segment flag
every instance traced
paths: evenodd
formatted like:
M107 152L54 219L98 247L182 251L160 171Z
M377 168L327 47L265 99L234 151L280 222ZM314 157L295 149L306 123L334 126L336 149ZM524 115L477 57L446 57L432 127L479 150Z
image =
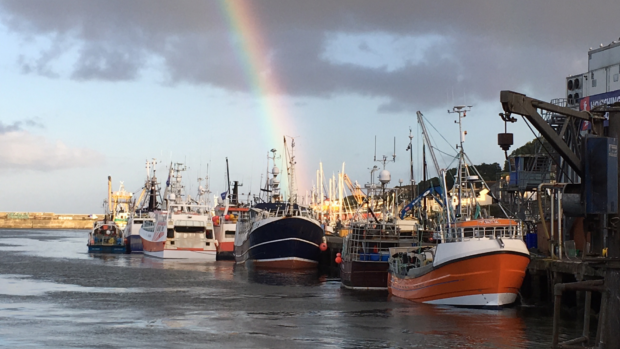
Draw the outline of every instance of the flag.
M221 193L221 199L224 200L225 200L227 195L228 191L224 191L226 192Z

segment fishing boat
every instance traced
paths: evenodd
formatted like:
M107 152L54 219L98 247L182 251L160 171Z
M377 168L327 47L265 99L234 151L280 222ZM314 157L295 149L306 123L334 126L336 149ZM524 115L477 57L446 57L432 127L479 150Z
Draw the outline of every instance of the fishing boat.
M249 207L241 203L239 199L239 186L243 185L237 181L232 181L232 191L228 165L228 160L226 157L226 164L228 188L221 196L220 203L215 207L213 221L215 238L218 242L217 249L217 260L234 260L234 245L237 222L240 214L249 212Z
M137 201L136 209L132 209L126 226L123 232L123 237L128 241L128 252L133 253L143 253L142 240L140 236L140 228L145 221L154 222L154 217L151 213L160 209L157 197L159 193L159 183L157 182L155 166L157 162L154 158L153 161L147 161L146 166L146 170L147 174L145 184Z
M211 209L205 202L191 199L191 197L185 198L181 172L186 169L183 164L177 163L174 167L171 165L164 197L164 210L153 212L154 222L145 221L140 230L140 236L142 240L144 254L151 257L166 259L197 259L209 261L216 261L217 242L214 238Z
M262 191L267 194L262 198L254 198L260 202L256 203L246 212L241 212L237 224L234 245L234 254L236 263L243 264L250 268L305 269L318 267L319 256L322 248L326 249L323 230L319 222L314 217L308 208L297 204L297 197L295 185L295 158L293 152L295 144L293 140L289 151L285 136L284 141L287 158L287 169L289 189L289 201L283 201L280 192L278 176L280 172L275 164L276 150L272 149L268 159L268 170L270 161L274 163L271 173L267 172L267 181Z
M455 184L449 195L444 189L444 212L447 224L438 233L439 243L435 246L395 247L390 249L389 291L392 295L418 302L457 306L500 307L515 302L516 298L530 260L529 253L523 240L522 227L520 220L509 218L482 217L478 184L489 190L482 178L475 168L469 164L467 156L463 150L464 134L461 130L461 140L459 150L459 164ZM459 115L459 129L467 108L460 106L453 109ZM430 144L421 113L417 113L427 144ZM445 172L436 165L441 178L443 187L445 188Z
M234 243L237 223L240 215L248 212L250 207L242 207L222 205L218 205L215 209L215 216L213 217L213 221L215 238L218 242L217 255L217 260L234 260Z
M89 253L127 253L127 241L122 237L123 230L127 224L127 220L130 209L132 194L126 191L122 182L118 191L112 192L111 176L108 176L108 197L106 207L106 213L103 220L93 223L93 229L89 232L87 245Z
M343 246L340 264L340 274L342 287L355 290L377 290L386 291L388 285L389 249L393 247L408 246L418 242L418 224L416 220L401 220L395 213L397 204L394 199L398 196L397 189L389 189L384 186L391 180L390 172L384 169L380 173L379 177L381 184L380 188L372 182L366 186L368 192L363 203L347 229L349 233L343 238Z

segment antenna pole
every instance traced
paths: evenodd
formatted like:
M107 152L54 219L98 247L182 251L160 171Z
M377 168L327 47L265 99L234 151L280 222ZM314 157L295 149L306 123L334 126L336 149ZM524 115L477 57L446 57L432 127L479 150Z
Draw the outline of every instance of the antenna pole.
M396 144L395 136L394 138L394 142L393 157L393 161L395 161L396 156L395 152Z
M376 136L375 134L375 138L374 153L374 161L376 161L376 147L377 139L376 141Z

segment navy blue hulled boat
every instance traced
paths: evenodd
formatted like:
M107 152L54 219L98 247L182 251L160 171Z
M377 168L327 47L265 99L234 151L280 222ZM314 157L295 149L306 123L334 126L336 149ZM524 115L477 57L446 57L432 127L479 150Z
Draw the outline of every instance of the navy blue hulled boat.
M234 246L235 259L237 263L244 263L249 267L289 269L295 269L316 268L324 239L324 233L319 221L313 218L309 209L296 203L296 193L294 175L294 168L295 162L293 154L294 139L290 151L286 146L286 137L284 143L287 151L289 186L290 197L288 202L283 202L279 190L279 170L275 164L271 172L267 176L267 183L262 191L268 194L266 198L255 198L255 200L262 201L253 205L248 212L241 213L237 223ZM269 159L275 162L276 156L273 148Z
M243 214L237 224L237 234L235 242L235 258L238 263L244 263L250 267L257 267L287 269L317 268L320 252L320 245L324 242L323 238L324 234L319 222L311 217L309 211L305 208L295 204L281 203L260 203L253 206L248 213Z

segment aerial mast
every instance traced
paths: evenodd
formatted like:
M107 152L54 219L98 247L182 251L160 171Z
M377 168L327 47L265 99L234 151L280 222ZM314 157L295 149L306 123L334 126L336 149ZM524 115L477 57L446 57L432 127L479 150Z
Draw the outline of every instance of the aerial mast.
M466 130L464 133L462 130L462 118L466 117L466 112L471 110L471 106L458 105L460 106L454 106L452 111L448 110L448 113L458 113L458 121L454 121L459 124L459 136L460 134L459 145L456 147L459 148L459 162L457 175L458 191L458 201L456 213L456 218L461 217L462 211L462 191L463 177L462 179L464 160L464 155L463 144L465 140Z

